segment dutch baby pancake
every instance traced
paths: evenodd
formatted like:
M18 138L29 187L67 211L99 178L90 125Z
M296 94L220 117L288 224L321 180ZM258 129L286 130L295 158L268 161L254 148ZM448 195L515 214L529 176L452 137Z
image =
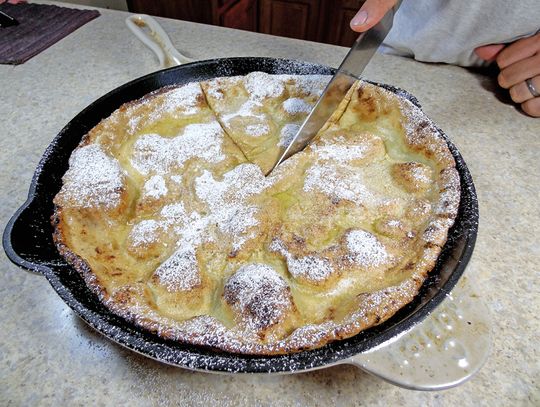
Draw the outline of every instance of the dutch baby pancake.
M311 144L282 164L268 176L264 177L316 102L331 77L318 75L273 75L257 71L244 76L226 77L164 88L122 106L86 134L71 156L61 189L54 199L54 239L61 254L80 272L88 286L112 312L164 338L230 352L267 355L299 352L352 336L387 319L412 300L434 266L456 216L460 197L460 182L452 154L433 123L413 104L396 94L359 80Z

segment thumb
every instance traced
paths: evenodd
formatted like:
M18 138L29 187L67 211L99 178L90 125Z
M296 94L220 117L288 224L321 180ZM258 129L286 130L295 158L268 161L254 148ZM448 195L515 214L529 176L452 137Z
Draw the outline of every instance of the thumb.
M397 0L366 0L360 9L350 22L350 26L353 31L363 32L369 29L378 23L384 16L397 2Z
M504 44L489 44L491 45L487 45L475 48L475 52L477 56L486 61L491 61L495 59L499 53L505 46Z

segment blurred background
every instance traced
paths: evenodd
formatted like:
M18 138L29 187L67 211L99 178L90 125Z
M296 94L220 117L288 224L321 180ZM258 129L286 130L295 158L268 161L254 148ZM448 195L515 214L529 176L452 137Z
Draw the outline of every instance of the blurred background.
M128 11L227 27L287 37L345 46L350 47L356 38L356 34L349 29L349 22L361 6L363 0L68 0L66 2Z

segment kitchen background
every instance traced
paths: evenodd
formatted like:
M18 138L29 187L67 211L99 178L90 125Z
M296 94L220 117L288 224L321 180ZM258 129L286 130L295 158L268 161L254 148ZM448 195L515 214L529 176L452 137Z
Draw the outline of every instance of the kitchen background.
M358 35L349 29L349 22L361 6L363 0L70 0L69 3L88 5L146 14L251 31L287 37L320 42L350 47Z

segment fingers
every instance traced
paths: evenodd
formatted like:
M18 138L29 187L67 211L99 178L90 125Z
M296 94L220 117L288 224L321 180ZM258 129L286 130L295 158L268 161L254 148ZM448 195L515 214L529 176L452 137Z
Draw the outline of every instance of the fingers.
M505 48L505 44L490 44L492 45L487 45L476 48L474 51L478 57L486 61L490 61L494 60L501 51Z
M540 97L536 97L536 98L531 99L521 104L521 106L524 112L533 117L540 117Z
M500 72L497 79L500 86L509 90L510 95L513 101L520 104L524 112L533 117L540 117L540 97L534 95L528 87L525 81L529 78L534 89L540 92L540 33L530 37L518 40L502 49L496 56L496 61L500 69Z
M358 32L363 32L369 29L378 23L384 16L397 2L397 0L366 0L358 12L353 18L350 23L351 29Z
M513 101L517 103L522 103L534 97L527 85L525 81L523 81L511 87L509 90L510 95ZM531 78L531 82L534 88L540 91L540 75Z
M532 94L527 85L525 81L513 86L509 90L510 95L513 101L520 104L524 112L531 116L536 117L540 117L540 97L536 97ZM538 91L540 91L540 75L538 75L530 79L534 88Z
M497 63L500 69L502 70L509 66L534 55L540 52L540 33L529 37L516 41L501 51L497 56Z
M534 55L516 62L501 70L498 76L498 81L500 86L506 89L508 89L517 84L527 79L540 74L540 53Z

